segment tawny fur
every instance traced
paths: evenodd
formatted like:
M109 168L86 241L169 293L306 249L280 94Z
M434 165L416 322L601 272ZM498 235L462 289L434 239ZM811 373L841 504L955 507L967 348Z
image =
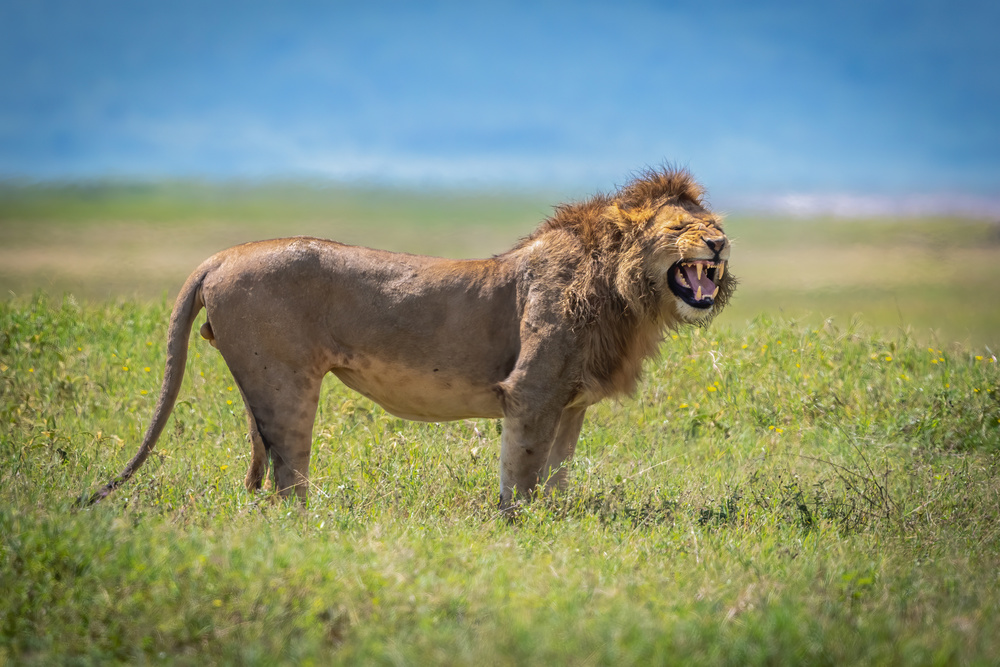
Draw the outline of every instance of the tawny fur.
M705 208L702 189L684 170L664 169L645 171L616 192L557 207L555 214L508 252L487 260L451 260L385 252L304 237L257 242L230 248L206 260L183 285L171 317L165 377L155 412L139 451L122 473L89 498L95 503L130 478L150 454L179 394L191 326L202 307L208 314L200 333L223 354L245 403L252 444L252 461L246 479L247 488L258 489L270 466L276 490L306 500L313 425L322 379L328 372L402 418L434 421L478 417L505 419L501 441L500 506L507 509L543 482L548 489L565 485L565 463L571 459L587 407L604 398L634 391L644 360L654 353L666 329L707 322L727 303L736 283L728 269L729 245L718 218ZM713 271L707 300L681 296L676 281L688 282L681 265Z

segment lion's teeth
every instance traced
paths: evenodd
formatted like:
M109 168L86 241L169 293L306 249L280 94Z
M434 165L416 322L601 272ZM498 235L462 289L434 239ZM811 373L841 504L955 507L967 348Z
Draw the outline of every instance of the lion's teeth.
M684 273L678 272L678 274L677 278L679 283L683 286L687 288L691 288L689 284L686 280L683 274Z
M725 272L725 266L726 266L724 262L720 262L718 266L717 279L717 280L721 280Z
M699 262L696 265L697 278L700 282L702 278L703 267L703 264Z
M703 299L703 294L701 285L699 285L698 288L696 296L696 300L700 301L701 300Z
M714 299L716 298L719 292L719 287L717 286L713 292L712 297Z

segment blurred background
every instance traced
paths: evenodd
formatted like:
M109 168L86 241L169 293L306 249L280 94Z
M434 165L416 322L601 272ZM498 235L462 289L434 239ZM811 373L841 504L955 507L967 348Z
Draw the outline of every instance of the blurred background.
M481 256L500 252L544 219L557 203L616 188L641 168L669 163L689 168L707 188L712 206L726 213L735 243L732 267L744 284L722 321L736 325L764 311L813 321L862 319L877 326L905 329L932 342L1000 346L1000 39L1000 4L988 2L630 2L170 2L0 0L0 289L8 300L40 290L87 299L170 297L203 257L233 243L269 236L313 234L393 249L452 256Z

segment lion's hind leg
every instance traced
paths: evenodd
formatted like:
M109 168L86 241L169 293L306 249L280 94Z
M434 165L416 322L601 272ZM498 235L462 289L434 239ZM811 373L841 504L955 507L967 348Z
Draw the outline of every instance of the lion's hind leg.
M272 361L266 365L242 363L242 359L235 359L230 362L230 369L241 390L246 407L252 457L245 480L247 490L260 489L270 466L273 485L272 490L284 497L294 494L304 503L307 499L309 464L312 442L312 431L318 404L322 375Z
M260 490L268 469L268 453L258 428L256 420L250 408L245 395L243 396L248 426L248 435L251 445L251 461L245 479L245 486L247 490L252 492Z

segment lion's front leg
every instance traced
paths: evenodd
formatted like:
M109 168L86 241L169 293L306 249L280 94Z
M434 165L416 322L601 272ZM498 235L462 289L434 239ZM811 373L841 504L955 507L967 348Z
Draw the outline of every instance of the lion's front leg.
M586 407L568 407L563 410L545 466L543 474L547 492L564 489L567 483L567 471L565 465L573 456L582 427Z
M532 411L527 414L505 416L501 441L500 466L500 508L505 511L511 507L515 499L520 500L528 498L542 478L543 470L548 458L559 419L560 410L547 410L539 414Z
M500 510L509 510L515 501L528 498L540 482L545 484L547 492L564 487L566 482L566 471L563 464L571 458L583 423L585 408L569 407L560 409L553 405L550 409L530 410L526 414L510 415L505 418L501 442L501 466L500 475L501 493Z
M528 499L538 484L547 481L550 456L564 413L580 383L580 348L576 332L565 322L562 303L555 296L562 291L540 287L541 282L529 288L520 327L521 348L516 364L507 378L497 385L502 397L504 417L500 459L500 509L505 512L511 509L515 500ZM577 420L575 416L567 422L566 434L579 435L579 426L571 426ZM570 449L561 443L555 458L561 463ZM582 422L582 410L578 416Z

